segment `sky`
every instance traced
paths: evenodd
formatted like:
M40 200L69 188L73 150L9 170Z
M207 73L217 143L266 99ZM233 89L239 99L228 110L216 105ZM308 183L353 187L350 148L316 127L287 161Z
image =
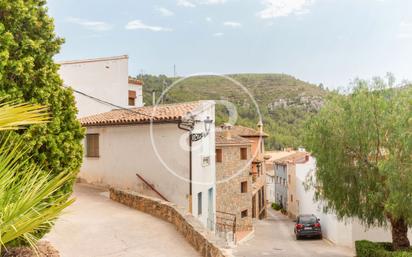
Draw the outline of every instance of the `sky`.
M329 88L346 87L356 78L368 79L374 76L383 76L388 72L393 73L398 80L412 80L412 1L408 0L149 0L48 0L49 13L55 20L57 34L67 40L56 57L57 61L121 55L125 54L129 55L129 74L134 76L140 74L162 74L173 76L175 64L177 75L184 76L200 73L230 74L235 73L283 73L292 75L302 80L317 84L322 83Z

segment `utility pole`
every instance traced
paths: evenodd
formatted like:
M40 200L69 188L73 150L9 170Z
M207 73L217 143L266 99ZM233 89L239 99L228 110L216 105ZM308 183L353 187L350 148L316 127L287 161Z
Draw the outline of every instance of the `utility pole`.
M174 64L174 79L175 79L177 74L176 73L176 64Z

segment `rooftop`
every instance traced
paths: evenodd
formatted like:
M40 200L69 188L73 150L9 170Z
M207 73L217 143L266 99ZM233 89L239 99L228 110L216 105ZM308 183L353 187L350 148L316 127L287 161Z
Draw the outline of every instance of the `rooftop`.
M229 137L225 131L217 131L215 136L216 146L235 145L250 145L251 143L252 142L240 136L234 135L230 135Z
M232 135L235 135L243 137L266 137L269 136L265 133L264 132L262 133L255 129L238 125L234 126L230 125L225 125L218 128L216 129L219 131L230 130Z
M294 163L299 162L304 160L305 156L309 155L309 153L305 152L293 151L295 152L288 152L292 154L290 154L280 158L275 159L273 162L279 164L287 164L288 162L292 162Z
M189 112L193 112L201 105L202 101L198 101L194 102L190 102L173 104L169 104L154 106L147 106L138 108L122 109L115 109L109 112L99 114L85 117L79 119L83 126L91 126L114 125L137 124L155 122L174 121L178 121Z
M61 61L57 63L61 65L70 64L84 63L93 62L108 61L115 60L128 59L128 55L122 55L120 56L102 57L98 58L82 59L77 60L73 60Z

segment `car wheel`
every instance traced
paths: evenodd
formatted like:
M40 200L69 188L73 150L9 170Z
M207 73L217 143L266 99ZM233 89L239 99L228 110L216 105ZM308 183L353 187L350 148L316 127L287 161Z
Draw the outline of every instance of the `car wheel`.
M319 235L319 239L322 240L323 238L323 236L321 235Z
M296 234L296 240L300 240L300 236Z

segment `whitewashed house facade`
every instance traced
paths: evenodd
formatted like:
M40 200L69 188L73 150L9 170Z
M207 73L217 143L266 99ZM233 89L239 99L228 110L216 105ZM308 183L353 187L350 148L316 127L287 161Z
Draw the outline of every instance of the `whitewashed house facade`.
M59 63L60 67L59 74L63 80L64 85L72 88L78 92L74 92L78 113L78 117L83 117L91 115L111 111L114 107L113 105L124 107L143 107L143 97L142 90L143 84L141 81L129 79L128 60L128 55L68 61L63 61ZM98 102L96 99L103 100ZM88 97L93 96L95 99Z
M345 246L354 249L354 242L360 240L367 240L379 242L391 241L391 233L390 228L380 228L376 227L368 228L364 226L355 218L343 220L339 220L335 214L331 213L323 213L322 202L314 202L314 195L315 193L313 188L306 189L304 184L308 177L314 177L316 170L316 159L310 155L308 162L296 164L296 191L297 199L299 199L299 214L315 214L320 220L324 237L327 238L334 243L341 246ZM412 240L412 233L410 230L408 236Z
M85 142L85 157L79 175L80 179L88 183L134 191L173 202L189 211L213 231L216 214L215 139L214 121L215 117L215 107L213 101L199 101L196 102L173 104L128 109L119 109L104 113L81 118L81 123L87 130ZM189 120L195 121L191 135L187 129L188 112L192 114Z

